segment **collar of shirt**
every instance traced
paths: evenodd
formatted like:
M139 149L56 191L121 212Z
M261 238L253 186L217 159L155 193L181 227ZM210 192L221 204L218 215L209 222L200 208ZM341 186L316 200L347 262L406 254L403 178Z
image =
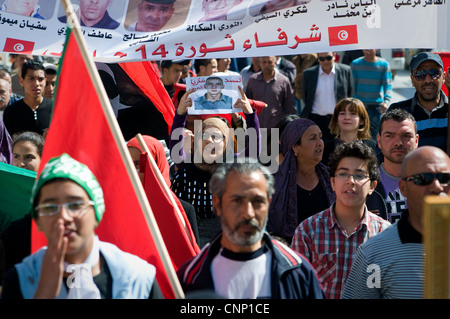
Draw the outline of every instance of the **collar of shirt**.
M327 224L328 229L331 229L335 227L339 227L343 232L343 230L339 224L335 215L334 210L335 203L333 203L327 213L329 214L328 219L327 217L328 222L328 226ZM371 219L368 213L367 212L367 208L368 207L364 206L364 214L362 219L358 225L355 229L353 233L359 231L363 229L363 227L368 230L370 231L371 227L369 227L369 222L370 224ZM352 234L348 234L349 238Z
M335 68L336 68L335 64L333 64L330 74L325 73L322 68L322 66L319 66L319 76L323 76L321 75L328 76L335 75Z
M402 243L402 244L411 243L422 243L422 236L418 231L414 229L408 221L408 218L409 214L407 210L402 213L402 215L398 223L398 231L400 239Z
M431 112L426 109L422 106L421 106L417 96L417 91L414 95L412 102L412 109L415 110L413 109L417 106L424 110L424 112L425 112L429 115L434 111L435 111L443 107L447 104L448 104L448 99L444 92L441 89L440 94L440 99L439 103Z

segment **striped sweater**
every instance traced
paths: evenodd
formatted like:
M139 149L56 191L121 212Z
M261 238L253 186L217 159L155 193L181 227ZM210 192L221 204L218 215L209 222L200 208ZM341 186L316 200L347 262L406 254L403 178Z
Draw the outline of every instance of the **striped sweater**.
M424 249L421 236L408 222L408 213L404 212L400 220L386 230L370 239L360 247L353 263L352 268L342 294L342 299L424 299Z

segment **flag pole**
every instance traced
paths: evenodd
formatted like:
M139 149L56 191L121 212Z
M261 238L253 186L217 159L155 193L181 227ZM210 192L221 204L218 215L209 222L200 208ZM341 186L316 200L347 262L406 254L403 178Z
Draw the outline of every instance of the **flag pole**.
M136 137L142 150L147 153L151 167L157 177L158 180L164 191L169 198L171 203L175 209L179 220L180 220L184 227L187 235L189 238L192 244L194 243L187 226L185 221L173 197L173 195L163 177L159 169L158 168L153 156L150 152L141 134L139 132Z
M81 53L92 81L107 121L111 129L114 138L135 191L146 220L150 231L154 240L174 294L177 299L184 299L185 297L179 281L158 227L142 185L135 169L131 156L125 146L125 142L112 109L110 102L94 63L89 54L85 40L82 34L80 25L70 0L61 0L66 13L68 23L78 44Z

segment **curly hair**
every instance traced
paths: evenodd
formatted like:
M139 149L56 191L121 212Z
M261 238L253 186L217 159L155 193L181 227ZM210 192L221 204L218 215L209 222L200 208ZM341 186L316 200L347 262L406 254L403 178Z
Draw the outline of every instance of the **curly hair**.
M369 177L371 181L379 181L380 177L377 159L375 154L372 148L361 142L358 141L354 141L349 143L343 143L338 146L330 156L328 168L331 176L335 176L336 171L339 164L342 159L348 157L352 157L360 159L364 161L367 165Z

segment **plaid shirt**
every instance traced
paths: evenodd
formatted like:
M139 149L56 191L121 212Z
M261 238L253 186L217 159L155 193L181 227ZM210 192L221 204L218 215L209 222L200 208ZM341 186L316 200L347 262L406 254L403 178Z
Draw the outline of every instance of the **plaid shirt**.
M350 235L340 226L333 212L334 203L331 207L303 221L296 229L292 241L291 248L305 256L311 263L315 269L328 299L339 299L352 264L354 256L359 246L368 239L374 236L391 225L389 222L381 218L370 212L365 208L364 216L360 223Z

